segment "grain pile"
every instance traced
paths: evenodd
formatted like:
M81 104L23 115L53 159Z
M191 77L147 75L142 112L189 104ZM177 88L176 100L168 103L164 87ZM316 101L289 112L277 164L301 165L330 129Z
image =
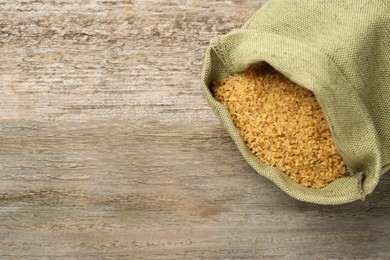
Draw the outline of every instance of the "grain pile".
M347 168L336 148L323 113L313 93L297 85L271 67L264 65L260 67L253 67L243 72L229 77L222 81L220 85L216 84L212 85L212 91L216 99L220 102L229 110L235 125L238 129L243 139L253 153L265 163L277 167L288 175L295 181L307 187L320 188L325 186L334 180L347 174Z

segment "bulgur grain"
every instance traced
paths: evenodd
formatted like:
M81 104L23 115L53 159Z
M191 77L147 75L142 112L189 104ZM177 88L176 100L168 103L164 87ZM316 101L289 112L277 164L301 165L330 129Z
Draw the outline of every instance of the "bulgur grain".
M224 79L220 84L212 84L212 93L229 111L236 126L245 142L253 153L265 163L277 167L297 182L307 187L322 188L334 180L347 174L347 167L337 150L323 113L313 93L306 89L297 85L276 70L267 65L261 65L247 70Z

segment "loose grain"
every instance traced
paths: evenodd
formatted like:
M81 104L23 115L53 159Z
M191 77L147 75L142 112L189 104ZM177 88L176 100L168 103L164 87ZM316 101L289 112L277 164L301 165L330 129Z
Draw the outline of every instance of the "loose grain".
M219 84L213 84L212 91L216 99L222 103L229 111L236 126L245 142L253 153L265 163L278 168L289 176L295 181L307 187L322 188L334 180L347 174L347 167L337 150L323 113L313 93L306 89L297 85L271 67L263 65L251 68L241 73L228 77Z

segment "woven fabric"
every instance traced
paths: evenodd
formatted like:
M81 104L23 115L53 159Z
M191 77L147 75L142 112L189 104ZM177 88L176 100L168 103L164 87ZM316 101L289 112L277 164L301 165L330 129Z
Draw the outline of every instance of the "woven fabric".
M272 181L285 192L296 199L308 202L322 204L340 204L362 199L373 191L377 185L381 175L390 169L390 4L385 0L346 0L342 1L304 0L270 0L240 29L214 39L206 53L202 73L202 85L206 97L247 162L261 175ZM294 82L312 91L315 95L324 112L337 147L348 167L350 176L338 179L324 188L318 189L308 188L296 183L278 169L264 164L253 155L241 138L226 108L213 98L209 88L213 81L219 82L229 75L245 70L253 63L267 62Z

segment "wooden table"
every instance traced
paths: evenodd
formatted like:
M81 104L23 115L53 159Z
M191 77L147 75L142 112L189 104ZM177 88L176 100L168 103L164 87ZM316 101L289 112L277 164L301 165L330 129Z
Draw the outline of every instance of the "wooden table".
M0 2L0 259L223 259L354 259L385 259L390 257L390 175L384 176L375 192L366 201L337 206L320 206L303 203L290 198L269 181L255 173L244 161L202 95L200 88L200 72L204 53L211 38L241 26L263 3L258 0L187 0L54 0L15 0Z

